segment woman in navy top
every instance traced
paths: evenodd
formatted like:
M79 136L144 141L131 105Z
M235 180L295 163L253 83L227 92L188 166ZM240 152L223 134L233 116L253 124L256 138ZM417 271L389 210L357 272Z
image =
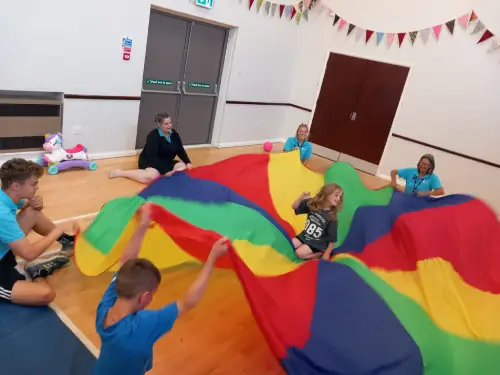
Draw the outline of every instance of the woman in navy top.
M300 124L296 132L296 136L288 138L284 146L283 151L288 152L296 150L300 150L300 158L305 166L312 155L312 144L307 140L309 131L307 124Z
M191 162L183 146L179 133L172 129L172 121L167 113L156 114L155 121L159 126L148 134L145 145L139 157L138 164L139 169L126 171L119 170L115 170L110 173L110 178L123 177L131 179L145 184L149 183L161 175L165 175L169 176L175 172L191 169ZM174 160L177 155L182 161Z

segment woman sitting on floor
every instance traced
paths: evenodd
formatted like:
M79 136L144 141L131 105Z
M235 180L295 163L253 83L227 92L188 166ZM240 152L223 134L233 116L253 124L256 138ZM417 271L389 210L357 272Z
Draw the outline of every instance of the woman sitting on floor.
M288 152L296 150L300 150L300 158L304 165L306 165L312 155L312 144L307 140L309 132L308 126L305 124L300 124L296 132L296 136L288 138L284 146L283 151Z
M429 154L425 154L420 159L417 165L417 168L408 168L391 171L391 186L399 191L420 196L439 196L445 194L439 178L434 174L435 166L435 161L433 155ZM406 184L405 188L398 186L396 180L396 175L406 180Z
M110 173L110 178L121 177L128 178L146 184L151 182L161 175L169 176L176 172L182 171L186 169L191 169L191 162L183 146L179 133L172 129L172 121L167 113L156 114L155 121L159 126L148 134L145 145L139 157L138 164L139 169L125 171L119 170L115 170ZM174 159L177 155L183 162Z

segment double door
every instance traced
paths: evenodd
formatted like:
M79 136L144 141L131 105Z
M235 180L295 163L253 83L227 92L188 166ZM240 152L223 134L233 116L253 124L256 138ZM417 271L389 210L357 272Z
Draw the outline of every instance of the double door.
M407 78L409 68L401 66L383 63L339 54L331 53L329 57L311 125L310 141L327 149L337 151L341 156L346 155L375 166L379 164L384 150Z
M156 113L168 113L172 120L173 126L180 134L185 145L205 144L210 142L215 113L228 33L227 29L204 23L181 18L152 10L150 18L143 77L136 143L136 148L143 148L148 133L158 125L154 121Z

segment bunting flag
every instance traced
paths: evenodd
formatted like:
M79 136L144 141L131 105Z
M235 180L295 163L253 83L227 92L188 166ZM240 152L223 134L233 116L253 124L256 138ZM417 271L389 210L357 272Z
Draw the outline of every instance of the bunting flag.
M395 33L387 33L387 46L390 48L393 42L395 37Z
M340 19L339 26L338 25L338 30L340 30L344 27L347 22L346 20L342 19Z
M426 43L427 44L429 38L430 32L430 28L426 28L428 29L420 30L420 36L425 46Z
M311 0L305 0L305 5L306 9L309 9L311 5Z
M433 27L434 34L436 38L436 40L439 40L439 37L442 29L442 25L438 25Z
M255 0L249 0L249 8L250 10Z
M303 14L304 13L301 12L297 13L297 17L296 18L297 24L299 24Z
M271 2L270 1L266 1L265 6L265 10L267 15L269 15L270 10L271 6Z
M340 19L340 16L339 16L336 14L335 13L333 25L334 27Z
M356 26L353 24L349 24L347 35L350 35L353 30L354 30Z
M368 43L368 42L373 34L375 32L371 30L366 30L365 44Z
M361 28L358 27L356 30L355 38L356 42L357 40L358 42L365 33L365 30Z
M279 5L280 9L280 18L282 18L285 8L285 5L281 4Z
M295 15L297 12L297 11L294 5L292 5L290 6L291 10L290 9L291 13L289 14L291 14L290 19L293 19Z
M500 47L500 38L497 37L492 40L492 44L491 45L487 51L487 53L490 53L495 51L499 49Z
M400 48L402 44L406 35L406 33L402 32L404 33L398 33L398 36L399 46Z
M485 29L485 25L480 21L479 20L472 32L471 35L473 35L480 32Z
M377 32L376 35L376 44L379 45L383 38L384 34L383 32Z
M455 20L456 19L452 20L446 23L447 28L449 31L451 35L453 35L455 26Z
M257 0L257 11L259 12L264 0Z
M303 13L302 12L302 16L307 22L308 20L309 9L305 9Z
M287 5L285 8L285 16L287 19L291 19L291 11L292 7L291 5Z
M410 32L409 34L411 42L411 43L413 46L417 37L418 31L412 31L414 32Z
M467 13L458 18L458 21L461 26L465 29L468 27L469 21L469 13Z
M487 29L486 30L483 34L479 41L476 43L479 44L489 39L495 35Z
M277 9L278 4L276 3L272 3L271 9L271 13L272 17L274 17Z
M475 12L476 11L472 11L469 21L469 23L474 21L478 20L478 18Z

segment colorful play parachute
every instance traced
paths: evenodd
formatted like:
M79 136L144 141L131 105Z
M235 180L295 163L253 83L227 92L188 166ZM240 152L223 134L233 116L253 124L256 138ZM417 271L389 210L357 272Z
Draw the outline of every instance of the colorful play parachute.
M498 374L500 370L500 225L494 213L481 201L466 195L453 195L437 199L416 197L394 192L390 187L375 191L366 188L353 168L343 163L334 163L323 177L300 164L297 152L283 154L238 156L219 163L157 180L136 196L116 199L106 204L90 227L77 238L76 263L85 275L95 275L114 269L124 247L136 227L134 215L145 200L154 203L154 224L147 233L141 254L163 269L185 262L204 262L214 241L222 235L232 240L232 248L227 258L220 260L218 267L233 268L238 274L255 317L275 355L289 375L349 374L434 375L481 375ZM344 187L344 206L339 218L339 239L333 261L299 261L294 254L290 239L303 228L305 217L294 215L291 204L304 190L315 194L323 184L334 182Z

